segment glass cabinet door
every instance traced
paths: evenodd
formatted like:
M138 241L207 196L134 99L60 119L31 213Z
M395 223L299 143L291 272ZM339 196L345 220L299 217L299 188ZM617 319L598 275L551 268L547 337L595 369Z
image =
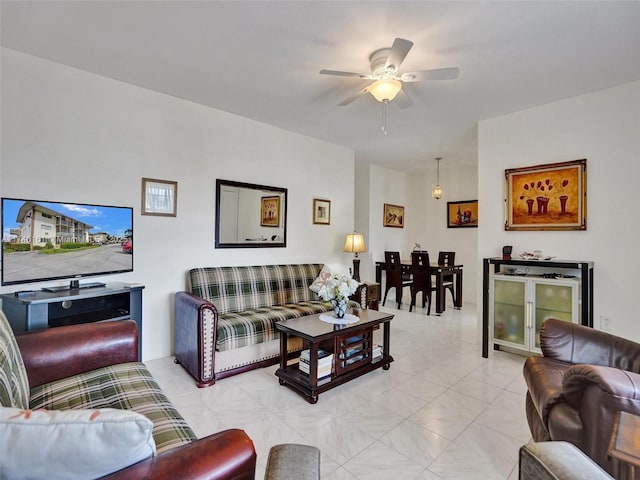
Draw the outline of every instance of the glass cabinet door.
M535 349L540 349L540 330L543 322L548 318L554 318L569 322L573 322L577 313L576 308L574 304L576 284L554 284L535 281L535 307L534 311L535 321Z
M494 279L493 290L493 335L494 339L501 340L520 345L527 348L525 335L526 317L526 281Z

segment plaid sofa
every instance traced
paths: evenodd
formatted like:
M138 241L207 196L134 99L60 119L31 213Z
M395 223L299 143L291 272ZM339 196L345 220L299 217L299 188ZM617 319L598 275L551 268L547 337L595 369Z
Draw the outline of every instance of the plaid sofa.
M191 269L187 274L187 292L177 292L175 299L175 358L196 380L200 387L214 384L216 380L252 369L279 362L279 334L275 327L277 321L328 311L332 308L331 303L320 301L317 296L309 287L323 268L323 264L290 264L284 265L241 266L198 268ZM288 347L289 353L302 350L301 339L291 338ZM366 292L363 287L354 306L366 306Z

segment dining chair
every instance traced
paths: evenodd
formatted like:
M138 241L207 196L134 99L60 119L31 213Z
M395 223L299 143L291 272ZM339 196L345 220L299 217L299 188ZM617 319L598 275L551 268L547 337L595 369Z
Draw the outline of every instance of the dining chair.
M440 251L438 257L438 265L449 266L455 265L455 252L451 251ZM456 301L455 296L454 281L453 274L449 275L443 275L443 288L448 289L451 293L452 299L455 305Z
M383 301L383 307L385 304L388 292L392 288L396 288L396 299L398 304L398 308L401 308L401 304L403 289L405 287L412 287L413 283L410 274L405 274L404 275L399 252L385 251L385 262L386 280L385 293Z
M419 292L422 292L422 308L425 308L426 301L428 301L427 315L430 315L430 310L432 302L432 292L436 289L431 277L431 270L429 256L428 252L411 252L412 262L413 285L411 291L411 296L410 313L416 304L416 297Z

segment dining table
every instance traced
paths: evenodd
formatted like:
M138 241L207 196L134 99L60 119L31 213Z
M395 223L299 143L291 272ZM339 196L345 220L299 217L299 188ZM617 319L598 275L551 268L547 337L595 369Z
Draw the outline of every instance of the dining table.
M446 276L453 276L454 288L455 293L454 306L455 309L462 309L462 303L463 265L443 265L437 264L430 264L431 273L435 276L436 288L435 311L436 315L441 315L446 309L446 297L445 299L446 288L444 285ZM382 275L382 271L386 270L386 265L384 261L377 261L375 264L375 270L376 282L381 285ZM412 264L411 260L401 260L403 274L412 274ZM378 289L378 302L381 298L381 289Z

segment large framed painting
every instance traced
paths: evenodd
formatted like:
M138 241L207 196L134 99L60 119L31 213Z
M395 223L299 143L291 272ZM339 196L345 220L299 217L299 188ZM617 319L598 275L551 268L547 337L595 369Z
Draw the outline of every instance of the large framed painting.
M586 198L587 192L587 182L586 159L505 170L506 191L505 206L505 230L586 230L587 226Z
M384 203L383 220L383 226L385 227L404 228L404 206L390 204Z
M461 200L463 201L447 202L447 228L478 228L478 200Z
M261 198L261 220L260 225L267 227L279 227L280 223L280 196L268 196Z

